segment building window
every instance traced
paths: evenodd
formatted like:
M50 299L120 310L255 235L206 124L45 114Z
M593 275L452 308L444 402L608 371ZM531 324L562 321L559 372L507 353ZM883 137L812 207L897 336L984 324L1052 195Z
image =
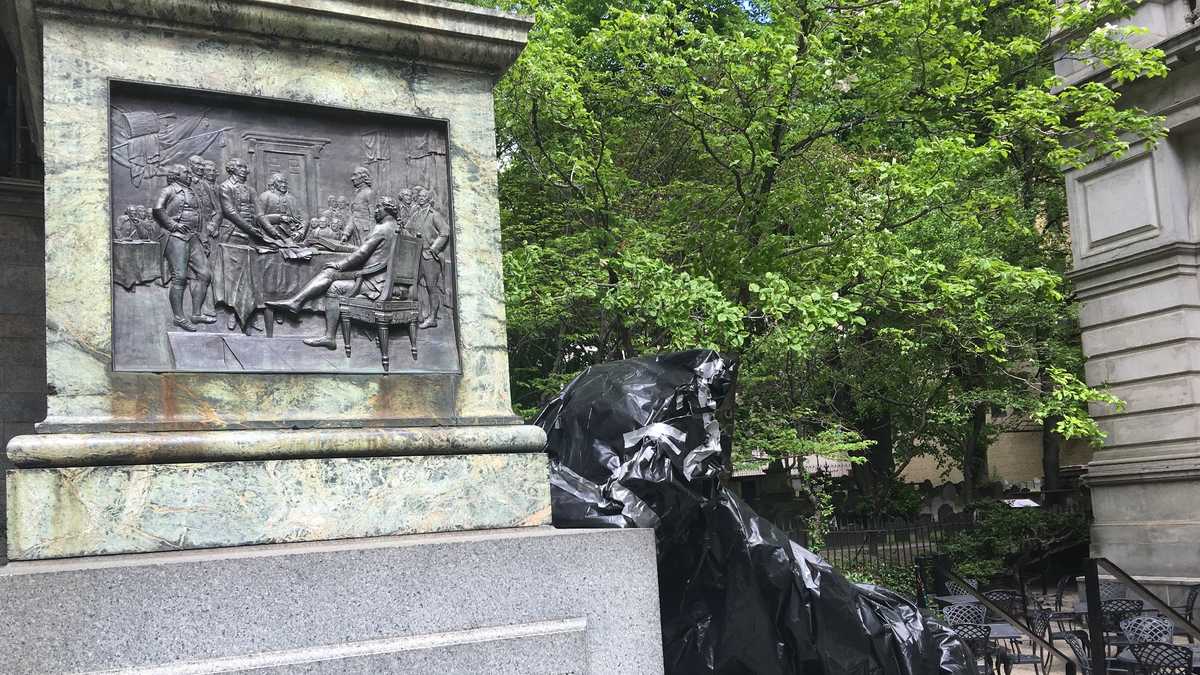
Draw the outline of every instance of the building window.
M0 137L0 178L41 179L43 174L42 160L37 156L32 130L29 125L28 104L25 91L18 82L16 61L7 44L0 41Z

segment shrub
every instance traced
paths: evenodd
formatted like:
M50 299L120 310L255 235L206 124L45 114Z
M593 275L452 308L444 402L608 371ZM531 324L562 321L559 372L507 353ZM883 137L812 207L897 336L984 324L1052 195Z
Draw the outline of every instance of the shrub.
M871 558L864 558L856 561L851 565L842 567L838 570L852 582L873 584L885 587L902 594L911 599L916 598L916 584L914 567L910 565L902 565Z
M976 508L976 524L972 528L949 537L941 546L941 551L949 556L957 572L965 577L986 581L999 576L1012 575L1019 569L1037 568L1048 559L1058 553L1087 544L1090 537L1086 514L1053 512L1037 508L1013 508L1001 502L986 503Z

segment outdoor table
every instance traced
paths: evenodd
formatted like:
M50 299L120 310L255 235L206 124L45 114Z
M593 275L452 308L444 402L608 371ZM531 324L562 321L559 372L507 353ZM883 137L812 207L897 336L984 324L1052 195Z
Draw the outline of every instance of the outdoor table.
M934 596L935 599L945 604L949 605L967 603L977 603L981 602L974 596L970 595L948 595L944 596Z
M1002 622L1003 623L991 623L987 624L991 627L991 632L990 639L995 641L1002 640L1020 639L1024 637L1024 634L1011 624Z
M1088 610L1086 601L1078 601L1070 611L1077 615L1086 615ZM1157 609L1144 605L1140 613L1157 613Z
M1186 645L1177 645L1187 647L1192 653L1192 671L1200 671L1200 644L1188 644ZM1121 651L1115 659L1122 663L1133 664L1137 663L1136 659L1130 649L1126 648Z

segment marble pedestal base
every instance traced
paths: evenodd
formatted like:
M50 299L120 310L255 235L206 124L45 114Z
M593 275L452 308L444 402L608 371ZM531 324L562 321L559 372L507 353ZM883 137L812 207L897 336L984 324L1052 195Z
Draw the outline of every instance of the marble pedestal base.
M545 525L551 521L547 457L540 450L545 437L537 427L514 425L496 427L458 427L143 433L139 434L53 434L18 437L9 445L8 456L18 467L7 472L8 557L11 561L425 533Z
M125 673L442 673L661 673L663 669L653 531L649 530L559 530L540 528L458 533L12 563L0 570L0 606L21 620L0 623L0 673L87 673L115 670Z
M1196 583L1200 573L1200 479L1200 454L1193 451L1167 455L1138 455L1131 453L1100 452L1089 465L1087 479L1093 503L1092 554L1107 558L1163 597L1182 604L1185 585Z

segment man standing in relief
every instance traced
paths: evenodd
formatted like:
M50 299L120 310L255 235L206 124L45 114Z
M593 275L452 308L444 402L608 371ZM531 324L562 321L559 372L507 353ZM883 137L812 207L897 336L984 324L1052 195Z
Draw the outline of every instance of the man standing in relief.
M412 188L402 188L398 194L398 199L400 211L399 222L405 227L411 218L414 207L413 192Z
M190 175L191 188L198 200L202 226L200 230L200 239L207 255L210 237L215 237L217 232L217 226L220 220L220 212L217 195L207 180L206 167L206 160L199 156L193 155L188 160L188 167Z
M215 162L209 160L205 160L205 180L214 193L217 194L218 186L216 182L217 178L217 171Z
M253 192L247 184L249 167L242 159L235 157L226 161L225 168L228 178L218 186L217 194L222 217L218 238L221 242L244 246L256 246L273 243L273 239L259 228L258 218L261 214ZM247 267L248 258L231 255L221 258L221 276L223 284L228 279L231 287L236 288L238 283L248 278L250 271ZM238 302L233 297L225 297L223 289L219 294L221 301L232 307ZM226 327L231 331L237 328L236 314L231 314ZM216 254L221 255L219 245Z
M348 296L361 278L360 295L373 299L377 299L383 290L393 243L400 228L396 219L398 208L394 200L384 196L373 208L373 217L376 224L358 247L339 260L329 263L294 296L280 301L267 301L266 305L276 310L298 314L304 302L325 295L325 331L323 335L304 339L306 345L336 349L335 333L339 323L340 300Z
M371 213L376 202L375 194L372 187L373 181L369 172L366 168L359 166L354 169L350 180L355 190L350 206L349 220L353 231L351 242L356 244L365 241L374 226Z
M354 236L353 229L348 226L349 210L349 201L343 196L337 196L336 203L335 216L332 222L332 226L341 233L340 242L349 242Z
M190 186L192 174L182 165L174 165L167 170L167 185L160 193L152 211L154 219L166 233L165 255L169 278L169 299L175 325L187 331L196 331L196 323L215 323L216 317L202 313L210 279L209 265L200 235L203 225L197 196ZM192 302L192 315L185 315L183 309L184 291L190 288Z
M247 184L249 169L244 161L237 157L227 160L225 167L228 177L218 188L219 203L223 219L219 230L223 239L236 243L245 245L269 242L257 225L257 219L260 214L257 203L251 190Z
M211 195L215 212L214 224L212 235L213 239L219 239L219 234L220 227L224 220L220 204L220 187L217 181L217 170L215 162L209 160L205 160L204 165L204 181Z
M257 221L264 231L275 238L277 244L285 246L291 244L289 234L294 226L303 220L303 215L296 197L290 193L286 177L281 173L275 173L270 176L269 189L261 193L258 200L258 216Z
M442 279L443 275L442 253L449 242L450 230L444 218L438 211L434 203L432 191L424 187L418 186L413 189L415 203L406 225L406 229L420 236L423 248L419 265L419 283L424 283L428 299L428 305L419 327L423 329L437 326L438 314L443 301Z
M143 205L137 205L135 209L138 232L138 239L145 241L157 240L163 235L151 215L149 210Z

